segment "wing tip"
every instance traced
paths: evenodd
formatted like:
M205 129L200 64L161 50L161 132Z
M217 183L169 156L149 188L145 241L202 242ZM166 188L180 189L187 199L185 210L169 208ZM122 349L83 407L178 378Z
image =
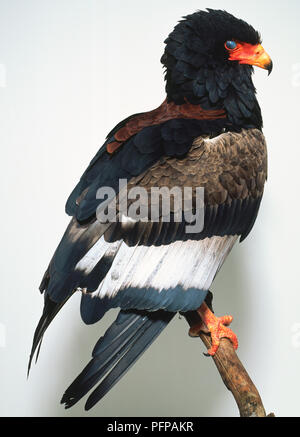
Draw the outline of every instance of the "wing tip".
M67 389L61 399L61 404L64 404L65 409L69 409L83 398L92 388L96 386L88 398L85 404L85 410L87 411L94 407L113 387L130 368L155 339L171 320L175 314L164 311L160 311L149 313L145 318L145 312L137 312L121 311L118 317L114 323L108 330L96 348L95 354L90 362L86 367ZM111 341L107 345L108 336ZM102 350L103 342L105 346ZM121 317L125 317L124 321Z

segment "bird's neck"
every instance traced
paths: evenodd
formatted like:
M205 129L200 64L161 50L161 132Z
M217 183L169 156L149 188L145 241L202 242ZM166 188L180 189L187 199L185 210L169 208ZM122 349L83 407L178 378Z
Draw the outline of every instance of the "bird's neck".
M206 111L224 111L227 116L229 130L238 130L244 128L253 128L262 129L262 120L261 111L256 96L256 91L252 81L252 67L236 65L234 67L225 69L209 69L204 67L196 72L198 77L194 78L179 74L179 72L167 70L166 75L166 85L167 99L169 103L177 105L183 105L187 102L192 105L199 106Z

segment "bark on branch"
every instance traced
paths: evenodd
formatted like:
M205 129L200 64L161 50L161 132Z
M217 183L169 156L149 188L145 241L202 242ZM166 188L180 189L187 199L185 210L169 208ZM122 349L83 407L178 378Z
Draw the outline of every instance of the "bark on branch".
M240 415L242 417L266 417L266 413L259 393L244 367L238 357L229 339L223 338L221 341L219 349L213 358L215 364L225 385L232 393L239 409ZM200 316L195 312L185 313L185 317L191 327L192 326L201 322ZM208 349L210 348L212 343L211 341L210 334L200 333L199 337ZM274 417L273 413L267 417Z

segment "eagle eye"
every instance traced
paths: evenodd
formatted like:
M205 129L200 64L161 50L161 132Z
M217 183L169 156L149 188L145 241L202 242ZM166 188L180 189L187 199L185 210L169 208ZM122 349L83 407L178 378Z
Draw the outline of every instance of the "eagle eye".
M225 44L225 48L229 50L233 50L237 47L237 43L234 41L229 40L229 42L228 40Z

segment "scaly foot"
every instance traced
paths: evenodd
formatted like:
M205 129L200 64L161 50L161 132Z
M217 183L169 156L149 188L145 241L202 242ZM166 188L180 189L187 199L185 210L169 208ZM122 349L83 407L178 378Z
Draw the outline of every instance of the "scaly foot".
M226 327L232 322L233 318L232 316L217 317L213 314L204 302L197 311L200 316L203 322L190 328L189 335L193 337L199 336L199 332L203 332L207 333L210 332L212 341L212 346L207 352L210 356L214 356L217 351L219 347L221 338L228 338L232 342L234 349L238 349L238 340L236 335L230 328Z

